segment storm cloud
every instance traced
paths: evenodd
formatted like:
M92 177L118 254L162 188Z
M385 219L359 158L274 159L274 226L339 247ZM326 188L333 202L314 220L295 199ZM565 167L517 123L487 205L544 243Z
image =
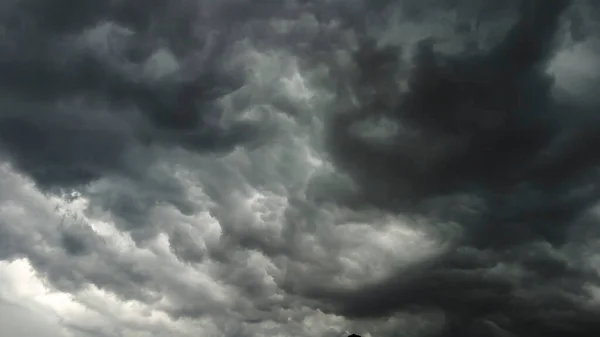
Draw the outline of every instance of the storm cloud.
M71 1L9 0L0 5L0 318L12 335L87 336L344 336L354 332L364 336L460 337L465 336L600 336L599 174L600 102L594 88L600 86L599 6L593 1L543 0L261 1Z

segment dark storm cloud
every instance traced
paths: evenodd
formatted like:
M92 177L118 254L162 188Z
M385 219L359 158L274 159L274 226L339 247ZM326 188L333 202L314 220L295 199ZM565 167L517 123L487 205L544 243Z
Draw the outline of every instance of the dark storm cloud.
M361 103L364 111L343 115L333 122L331 140L334 154L359 176L366 174L373 197L389 195L390 202L433 196L461 190L511 185L521 179L521 172L529 159L548 145L556 128L556 107L550 105L551 78L543 73L543 67L548 55L552 36L558 23L556 15L531 21L536 15L524 16L501 44L488 53L479 53L472 56L444 57L433 52L431 44L424 41L415 58L409 81L409 92L402 96L393 97L383 96L381 92L389 93L394 83L390 75L399 69L397 49L377 50L368 45L356 54L356 63L361 69L358 86L366 95ZM401 144L402 138L412 136L401 130L395 139L388 139L394 146L372 145L353 135L351 127L358 122L377 117L384 117L416 134L409 144ZM384 184L370 180L376 170ZM385 194L379 191L389 185Z
M598 283L597 272L587 268L580 262L573 261L571 257L560 255L546 244L516 248L502 253L469 249L461 249L437 260L407 268L388 280L351 292L331 290L328 296L343 303L342 312L351 317L371 317L391 314L397 311L415 311L441 310L446 316L447 325L441 336L481 336L473 329L481 323L490 322L518 336L594 336L600 331L600 327L595 318L600 312L600 307L589 300L589 295L582 287L590 283Z
M338 115L330 123L330 148L339 165L347 170L359 184L362 193L350 204L360 207L375 207L401 212L432 215L440 220L455 222L461 226L463 238L455 248L432 261L399 271L393 278L367 287L345 292L332 289L316 292L321 296L334 298L342 313L355 317L372 317L405 310L440 310L446 314L447 324L440 336L592 336L600 333L598 304L592 304L584 287L598 283L598 276L578 254L566 254L583 248L572 241L574 232L600 195L598 176L600 158L597 154L600 105L589 106L576 100L560 100L553 96L554 81L546 69L560 42L559 25L571 1L554 0L550 1L522 1L517 20L502 40L490 49L471 50L449 56L435 51L435 41L423 41L408 66L399 61L400 49L365 46L356 53L355 62L360 71L356 86L360 110ZM354 130L380 118L396 125L396 132L375 140L359 136ZM411 68L406 93L400 93L392 76L403 67ZM465 203L465 196L475 202Z
M587 256L595 254L593 241L597 232L598 163L598 99L582 94L559 98L548 66L565 36L577 43L594 34L594 2L536 1L405 0L401 1L165 1L45 1L23 0L0 3L0 148L18 171L33 178L40 187L78 187L80 197L64 197L83 219L72 224L53 212L46 197L7 166L0 166L0 258L10 260L20 255L54 288L73 296L82 307L100 310L111 324L103 330L76 315L70 323L75 334L124 335L132 331L165 335L192 334L237 336L306 335L339 336L342 328L352 328L363 335L466 336L598 336L600 310L589 294L600 281ZM129 302L118 314L120 302Z
M340 164L350 171L361 184L366 203L386 208L413 211L450 195L470 194L489 201L485 211L490 217L476 221L489 223L484 229L499 231L494 238L516 243L515 239L524 236L524 240L539 237L555 243L564 238L564 228L582 211L593 204L597 195L594 180L599 157L594 155L597 142L598 120L593 114L596 108L584 107L573 101L559 102L552 96L553 80L546 72L546 64L553 55L560 15L569 2L552 1L547 3L525 2L519 19L503 41L491 50L462 55L444 56L434 53L432 44L424 42L416 53L408 84L408 93L394 96L390 89L394 84L388 73L393 74L398 70L397 49L358 50L356 63L363 71L358 80L359 90L372 92L373 97L364 97L359 112L341 115L331 122L331 149ZM357 124L382 117L400 129L383 143L368 142L351 131Z
M0 122L1 145L17 166L33 177L43 186L67 186L85 183L105 175L122 171L127 164L124 158L130 149L141 143L155 143L182 147L201 152L223 152L258 137L258 126L248 122L222 122L218 99L242 86L243 74L239 71L223 69L231 52L232 44L225 32L217 37L207 27L191 28L202 13L192 2L154 2L66 1L55 3L28 0L6 4L0 22L2 29L0 67L0 85L3 104ZM151 65L152 57L160 62L161 50L168 61L181 64L164 76L153 77L151 73L164 64Z
M0 116L0 146L18 168L32 177L43 187L72 187L117 174L139 175L152 159L140 158L139 147L148 145L175 146L202 153L222 153L268 136L274 126L264 121L242 121L236 115L241 111L225 112L220 99L248 84L243 68L234 62L240 51L236 44L248 38L259 48L285 48L308 59L331 58L331 52L345 42L334 29L322 29L321 25L336 22L350 22L353 31L362 34L359 21L363 6L360 2L344 5L337 1L320 4L306 1L268 2L258 5L240 1L209 3L194 1L82 1L62 0L56 3L33 0L23 0L4 3L0 20L1 34L0 39L0 85L3 107ZM307 15L296 28L285 34L274 34L272 19L295 23L303 13ZM292 114L295 109L284 99L272 99L270 103Z

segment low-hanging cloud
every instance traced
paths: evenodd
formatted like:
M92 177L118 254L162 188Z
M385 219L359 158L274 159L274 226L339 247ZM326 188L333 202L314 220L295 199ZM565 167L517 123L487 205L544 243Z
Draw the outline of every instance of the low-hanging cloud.
M597 4L591 1L546 0L482 1L260 1L68 1L10 0L0 6L0 264L0 305L13 302L21 308L10 328L20 334L20 311L38 316L51 336L342 336L355 332L365 336L597 336L600 332L598 224L598 100L591 87L599 84Z
M599 314L598 306L590 303L585 288L598 283L597 275L574 246L583 239L574 232L593 228L589 215L598 199L596 142L598 105L589 105L572 98L557 98L553 91L557 79L548 73L549 64L559 49L561 21L570 4L566 1L522 2L515 21L502 39L486 51L470 48L462 54L446 56L435 51L432 43L423 44L417 50L404 94L392 96L392 103L375 91L358 104L360 111L341 115L331 122L333 153L356 178L362 193L355 205L373 206L402 212L423 213L460 224L462 237L454 248L431 263L402 268L387 281L349 292L331 289L327 292L340 303L342 312L355 316L374 316L404 309L441 310L448 314L443 336L482 335L475 327L478 321L493 325L500 336L596 335L600 329L594 318ZM385 118L400 130L386 137L384 144L352 134L352 125L372 118ZM363 67L364 75L379 79L398 70L394 50L379 50Z

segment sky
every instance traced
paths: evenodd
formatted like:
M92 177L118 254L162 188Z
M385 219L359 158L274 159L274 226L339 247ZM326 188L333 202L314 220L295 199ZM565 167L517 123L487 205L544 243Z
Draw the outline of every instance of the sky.
M600 337L600 97L600 2L591 0L219 0L5 0L0 2L0 335L14 337L339 337L355 333L368 337Z

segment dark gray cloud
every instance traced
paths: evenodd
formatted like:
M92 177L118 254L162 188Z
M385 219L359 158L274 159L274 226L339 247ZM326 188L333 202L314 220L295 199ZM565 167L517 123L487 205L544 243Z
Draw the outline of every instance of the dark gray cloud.
M52 5L42 1L20 1L8 6L2 18L3 37L1 43L3 54L0 64L2 93L5 107L2 114L2 146L20 168L31 175L43 186L83 184L108 174L120 173L127 165L124 156L130 156L130 149L140 144L157 143L169 146L180 146L199 151L222 152L249 141L256 136L257 125L241 122L221 122L222 110L217 100L243 85L243 73L225 69L232 46L217 28L191 27L203 14L192 1L170 5L161 0L151 4L134 1L116 2L66 2Z
M57 336L344 336L354 332L367 336L597 336L600 332L600 296L598 228L598 98L591 88L599 83L597 4L592 1L545 0L477 1L466 0L342 1L162 1L62 1L14 0L0 6L0 310L10 301L55 327L47 331Z
M399 73L398 49L373 48L360 50L355 61L361 71L356 86L364 95L358 104L359 111L342 114L332 120L330 141L333 155L359 182L361 193L351 204L433 216L460 224L463 237L453 249L431 262L400 270L386 281L350 291L325 290L339 303L341 312L357 317L382 315L404 310L440 310L448 315L446 325L439 336L480 336L486 328L501 336L591 336L600 333L600 326L594 318L600 313L597 304L590 304L585 287L598 283L597 273L574 254L573 231L598 200L598 157L595 153L598 123L596 113L600 105L589 105L573 99L558 99L554 94L554 79L547 66L559 50L563 35L559 28L570 1L522 1L516 21L499 42L491 48L444 55L434 50L435 42L424 42L414 55L406 92L386 94L395 84L388 74ZM383 118L399 130L378 143L352 131L362 122ZM465 195L478 202L465 203Z

